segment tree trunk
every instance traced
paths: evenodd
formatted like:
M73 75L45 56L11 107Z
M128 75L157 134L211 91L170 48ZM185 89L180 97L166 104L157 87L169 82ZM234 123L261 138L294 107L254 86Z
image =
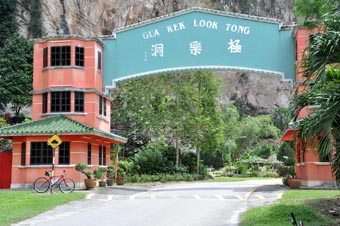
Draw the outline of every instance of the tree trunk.
M175 137L176 141L175 140L176 144L175 143L176 147L176 161L175 166L178 167L179 165L179 138L177 134L176 135L176 139Z
M197 159L197 167L196 172L198 176L200 172L199 168L200 170L200 148L198 147L196 147Z

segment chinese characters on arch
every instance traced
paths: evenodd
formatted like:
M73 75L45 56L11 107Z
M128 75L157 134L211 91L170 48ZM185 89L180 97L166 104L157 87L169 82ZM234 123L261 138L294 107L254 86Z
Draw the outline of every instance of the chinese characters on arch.
M204 47L201 41L196 40L194 41L193 41L188 44L188 48L187 50L191 55L196 56L200 55L204 50ZM227 46L226 51L232 54L238 53L242 53L242 48L241 41L237 39L236 40L230 39L228 43L227 41ZM164 57L166 53L165 54L165 49L166 49L163 43L159 43L151 45L150 51L151 53L151 57Z

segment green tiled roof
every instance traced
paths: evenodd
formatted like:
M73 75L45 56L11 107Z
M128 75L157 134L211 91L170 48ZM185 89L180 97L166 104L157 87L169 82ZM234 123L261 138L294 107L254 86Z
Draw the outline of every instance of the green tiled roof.
M63 115L54 116L38 120L37 120L0 128L0 137L26 136L49 135L55 135L53 134L62 135L94 135L111 139L124 143L128 140L121 136L114 134L105 132L81 123L67 117Z

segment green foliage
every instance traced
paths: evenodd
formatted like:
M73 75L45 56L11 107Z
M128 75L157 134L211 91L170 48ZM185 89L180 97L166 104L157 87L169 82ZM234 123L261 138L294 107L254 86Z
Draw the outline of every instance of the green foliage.
M277 154L277 159L280 161L285 161L286 158L294 158L295 156L295 151L294 142L290 142L287 141L283 142L279 148L279 150Z
M165 159L162 154L159 150L143 149L145 150L141 150L134 156L133 160L133 166L132 164L133 171L139 174L154 174L161 173L165 172L166 168L166 163Z
M278 107L280 108L275 109L271 116L273 123L273 125L277 128L282 132L286 129L288 128L288 126L290 118L290 114L288 109L283 107Z
M93 173L92 171L85 171L85 169L86 169L88 165L86 163L80 162L82 163L78 163L75 167L76 170L84 174L87 178L87 179L91 179L91 177Z
M32 67L33 61L33 47L32 42L28 41L18 34L12 34L6 41L3 48L0 49L0 89L1 103L3 104L12 103L16 115L19 115L21 108L25 106L29 106L31 103L31 96L30 92L32 89L32 81L33 71Z
M182 173L171 174L167 174L163 173L165 174L157 174L149 175L151 174L134 175L128 176L126 179L127 182L133 183L137 183L156 182L156 181L159 182L165 183L163 182L180 181L195 181L200 179L202 178L195 174L190 174L186 173L182 174Z
M132 163L130 161L126 160L119 160L118 164L117 175L119 176L126 177L124 176L128 173L131 173L132 169Z
M171 143L175 144L176 150L176 156L175 165L179 166L180 145L189 148L193 148L198 151L198 155L201 150L207 150L216 147L218 143L222 141L222 122L220 118L217 101L218 93L218 83L211 73L199 71L185 74L169 74L165 76L150 77L125 83L120 86L118 91L114 94L114 98L117 103L112 111L115 116L115 121L111 124L116 124L120 123L129 125L127 137L129 137L129 142L134 143L132 149L137 147L140 148L146 145L151 139L135 139L141 135L148 138L153 137L161 140L165 139L167 143ZM139 145L137 141L143 141Z
M303 26L311 27L311 28L316 26L321 23L322 23L322 16L329 12L334 11L338 6L339 8L339 4L338 0L295 0L294 5L294 13L297 17L298 19L298 23Z
M96 168L93 172L95 180L96 179L103 181L105 180L106 176L107 169L105 168L98 168L97 170Z
M16 20L16 1L10 0L1 0L0 7L0 19L1 17L0 24L0 49L4 44L6 39L18 31L18 24ZM0 57L4 57L2 56L0 56Z
M112 166L108 166L110 167L107 167L107 172L106 172L108 180L109 179L114 179L115 173L114 168Z
M29 37L32 38L38 38L42 37L43 33L42 14L42 8L41 1L39 0L22 0L21 4L25 7L26 10L30 12L30 18L31 20L29 21L28 28Z
M310 40L309 44L304 51L303 61L304 75L307 79L319 81L324 82L325 80L325 70L327 69L326 65L333 65L333 67L338 68L340 60L340 26L338 21L340 21L340 7L337 11L326 14L323 19L324 23L324 30L321 34L317 34L313 36Z

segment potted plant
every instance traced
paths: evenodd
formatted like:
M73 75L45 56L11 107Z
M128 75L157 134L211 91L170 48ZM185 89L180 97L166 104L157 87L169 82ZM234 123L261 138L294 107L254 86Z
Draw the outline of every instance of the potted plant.
M128 164L127 162L123 161L119 161L118 166L117 172L117 176L116 181L117 185L124 185L125 183L125 179L128 166L127 164Z
M115 175L114 168L111 166L110 165L107 169L107 171L106 176L107 174L107 179L106 181L108 186L112 186L114 183L114 173Z
M96 182L97 180L93 178L92 177L93 172L91 171L85 171L88 165L86 163L80 162L82 163L78 163L75 167L76 170L82 173L86 176L85 182L85 186L87 190L94 189L96 186Z
M99 168L95 170L94 171L94 177L99 180L99 187L106 187L106 183L105 179L107 170L105 169L107 168Z
M289 166L288 169L288 171L284 178L282 180L284 185L289 186L291 188L299 188L301 185L301 179L297 177L296 178L296 174L294 166Z
M117 176L116 181L117 185L124 185L125 183L126 172L125 172L123 168L118 168L117 172Z

